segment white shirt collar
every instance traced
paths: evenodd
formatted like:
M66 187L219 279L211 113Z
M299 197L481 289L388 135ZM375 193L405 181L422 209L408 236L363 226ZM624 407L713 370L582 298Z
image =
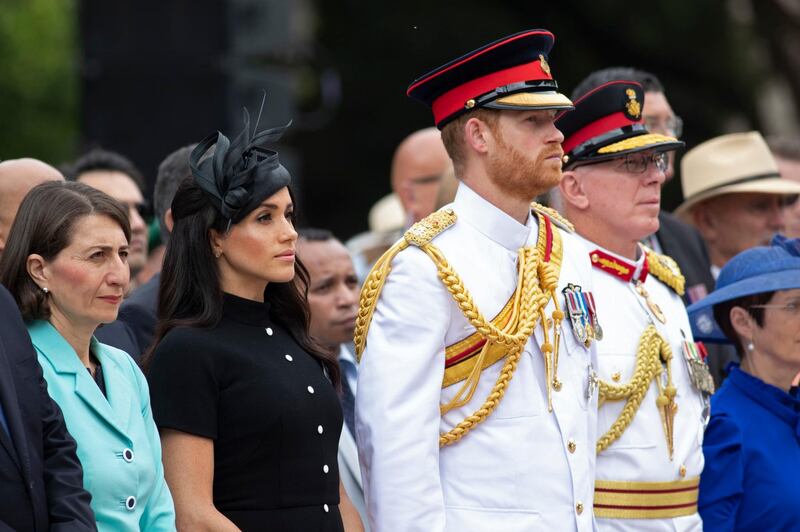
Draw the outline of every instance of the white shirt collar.
M527 244L531 231L537 227L534 217L529 214L526 224L521 224L510 216L483 198L463 183L459 183L453 205L458 217L459 221L466 222L490 239L512 252L516 253L519 249Z

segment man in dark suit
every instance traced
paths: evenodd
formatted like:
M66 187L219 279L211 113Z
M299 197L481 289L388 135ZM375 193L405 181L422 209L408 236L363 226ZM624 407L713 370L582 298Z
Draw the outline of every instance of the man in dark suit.
M68 432L60 409L51 399L33 348L15 302L6 289L0 286L0 393L0 532L13 531L85 531L96 530L94 515L90 507L91 495L83 489L83 472L76 454L76 444Z
M122 304L116 321L98 328L95 334L99 341L126 351L138 362L152 342L157 321L158 297L161 273L157 273L146 283L134 290ZM161 233L161 240L166 246L173 225L171 210L172 200L181 182L192 175L188 160L189 155L196 145L190 145L181 148L168 155L159 166L154 191L154 210L159 222Z

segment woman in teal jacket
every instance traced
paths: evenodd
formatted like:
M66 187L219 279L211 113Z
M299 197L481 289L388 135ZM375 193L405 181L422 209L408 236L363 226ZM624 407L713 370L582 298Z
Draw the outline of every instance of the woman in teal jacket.
M175 531L175 519L172 499L164 479L159 436L152 417L146 380L134 362L125 352L98 342L92 335L97 326L114 320L129 282L129 269L126 261L130 228L124 208L106 194L79 183L52 182L35 187L23 201L10 234L0 267L0 280L13 294L27 323L51 395L61 408L68 428L78 445L78 455L83 466L85 487L92 494L92 505L100 531Z

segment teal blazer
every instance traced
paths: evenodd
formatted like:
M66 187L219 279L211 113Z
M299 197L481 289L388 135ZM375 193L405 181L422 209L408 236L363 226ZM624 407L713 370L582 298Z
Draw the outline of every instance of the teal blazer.
M130 531L175 531L175 518L173 502L164 478L159 435L152 416L148 386L142 373L127 353L91 338L91 352L101 363L108 399L104 396L72 347L49 322L39 320L28 323L28 329L52 397L61 408L69 431L78 444L77 453L83 467L85 488L92 494L91 506L94 511L99 531L117 532Z

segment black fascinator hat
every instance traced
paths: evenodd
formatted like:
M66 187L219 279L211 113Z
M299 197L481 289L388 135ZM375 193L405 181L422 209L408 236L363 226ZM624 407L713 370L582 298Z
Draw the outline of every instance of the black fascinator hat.
M291 183L291 175L279 162L277 152L265 146L278 140L291 124L261 131L257 130L264 104L263 99L256 123L251 132L249 112L243 109L244 130L232 141L219 131L208 136L199 143L189 156L190 167L196 184L203 190L220 213L231 224L236 224L242 220L264 200ZM204 157L213 147L214 154L204 159Z

